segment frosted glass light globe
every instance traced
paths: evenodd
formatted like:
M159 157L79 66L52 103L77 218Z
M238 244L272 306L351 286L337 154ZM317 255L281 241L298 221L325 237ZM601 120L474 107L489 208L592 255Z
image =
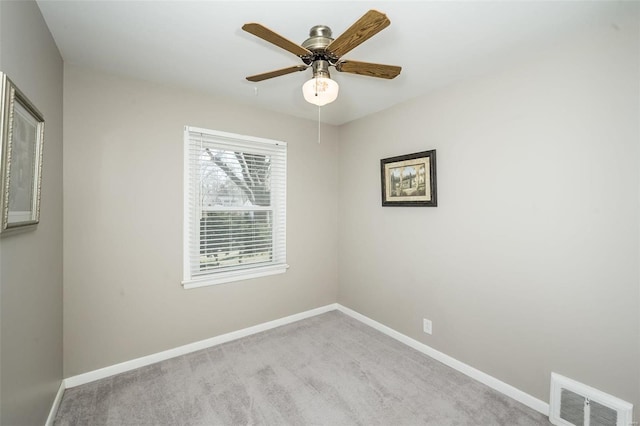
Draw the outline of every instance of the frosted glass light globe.
M326 77L315 77L305 82L302 87L303 95L306 101L319 106L323 106L336 100L338 95L339 89L338 83L331 79Z

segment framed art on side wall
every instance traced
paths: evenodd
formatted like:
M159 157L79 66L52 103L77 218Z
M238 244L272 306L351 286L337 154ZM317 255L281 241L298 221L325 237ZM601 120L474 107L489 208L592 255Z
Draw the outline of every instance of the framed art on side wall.
M1 215L0 234L4 235L13 231L28 229L36 226L39 221L40 209L40 196L42 161L42 152L44 133L44 119L42 115L28 99L11 81L4 73L0 73L1 91L0 117L1 141L0 181L1 185L0 211Z
M388 158L380 160L381 172L382 206L406 206L437 207L436 162L436 150L432 150Z

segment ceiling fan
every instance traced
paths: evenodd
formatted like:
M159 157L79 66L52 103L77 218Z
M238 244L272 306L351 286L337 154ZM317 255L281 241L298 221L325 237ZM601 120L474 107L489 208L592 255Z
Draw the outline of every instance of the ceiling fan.
M369 10L341 35L333 40L331 29L324 25L316 25L310 29L309 38L299 45L289 40L258 23L248 23L242 26L243 30L294 54L302 60L302 64L246 77L250 82L257 82L307 69L311 67L313 71L313 78L303 85L303 95L308 102L321 106L334 101L337 97L339 88L337 83L330 79L329 67L333 66L337 71L379 78L392 79L398 76L401 71L401 67L397 66L363 62L345 59L341 57L391 24L386 14L373 10Z

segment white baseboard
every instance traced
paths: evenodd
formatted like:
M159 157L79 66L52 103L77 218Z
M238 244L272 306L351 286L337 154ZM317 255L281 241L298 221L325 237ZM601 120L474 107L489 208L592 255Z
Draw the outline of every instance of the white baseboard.
M274 328L334 310L338 309L337 304L332 304L303 312L250 327L178 347L103 368L64 379L64 384L67 389L138 368L214 346Z
M45 426L53 426L54 421L64 393L65 389L65 383L63 379L60 386L53 403L49 414L46 421Z
M534 397L512 386L445 354L384 325L353 310L337 303L337 309L342 312L413 348L474 379L515 400L547 416L549 415L549 404Z
M50 416L52 422L65 388L70 388L172 358L208 348L254 334L334 310L338 310L363 323L462 373L527 406L545 415L549 416L549 404L530 395L481 371L426 345L338 303L321 307L218 336L128 361L68 378L63 381L58 395ZM47 426L51 423L47 419Z

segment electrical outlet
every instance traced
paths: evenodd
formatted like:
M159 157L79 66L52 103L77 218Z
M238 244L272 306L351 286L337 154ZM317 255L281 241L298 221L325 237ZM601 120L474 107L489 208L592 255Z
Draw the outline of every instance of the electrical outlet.
M427 319L423 319L423 331L426 333L431 335L432 333L432 321Z

